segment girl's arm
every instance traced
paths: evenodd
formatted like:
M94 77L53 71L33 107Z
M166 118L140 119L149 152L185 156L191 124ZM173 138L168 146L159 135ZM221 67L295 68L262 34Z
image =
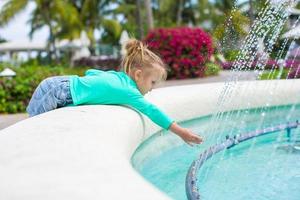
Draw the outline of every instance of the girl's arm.
M194 133L188 129L180 127L176 122L173 122L170 127L169 130L170 130L177 135L183 139L187 144L192 145L193 143L197 144L201 144L203 142L203 138L200 136Z
M187 143L190 145L194 144L192 143L198 144L202 143L203 139L201 137L189 130L181 127L157 107L144 99L141 95L137 95L136 98L131 98L127 105L129 105L141 112L147 116L155 123L167 130L170 130L180 137Z

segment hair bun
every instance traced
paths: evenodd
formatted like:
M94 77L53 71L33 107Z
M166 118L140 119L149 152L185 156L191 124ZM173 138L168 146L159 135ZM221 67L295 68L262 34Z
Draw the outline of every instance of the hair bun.
M121 53L123 57L127 56L132 55L138 52L143 51L144 45L142 42L136 39L130 38L132 39L127 40L122 46L122 50Z

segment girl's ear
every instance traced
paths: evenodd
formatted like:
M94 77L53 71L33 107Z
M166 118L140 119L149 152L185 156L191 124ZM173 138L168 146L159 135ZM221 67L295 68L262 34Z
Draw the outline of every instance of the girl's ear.
M141 79L142 75L142 70L138 69L136 71L135 69L134 76L134 80L137 81Z

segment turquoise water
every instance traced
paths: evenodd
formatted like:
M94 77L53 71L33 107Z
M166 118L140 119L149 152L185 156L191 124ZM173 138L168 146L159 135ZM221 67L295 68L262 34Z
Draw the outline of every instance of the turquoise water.
M231 149L218 153L206 162L199 171L197 183L199 187L201 198L210 200L220 199L224 200L241 199L260 199L264 200L275 199L279 199L300 200L300 151L294 148L300 138L300 128L292 130L292 138L288 142L285 130L256 138L239 144ZM300 105L294 106L286 106L262 108L230 112L225 113L212 124L212 117L208 116L186 122L181 125L192 129L195 133L200 133L206 139L203 145L191 147L183 143L178 137L171 133L167 132L157 133L139 146L132 158L132 163L135 169L154 185L174 199L186 199L185 188L185 182L186 174L192 161L196 159L198 155L210 146L224 140L226 135L234 135L275 125L285 123L289 121L293 122L300 118Z

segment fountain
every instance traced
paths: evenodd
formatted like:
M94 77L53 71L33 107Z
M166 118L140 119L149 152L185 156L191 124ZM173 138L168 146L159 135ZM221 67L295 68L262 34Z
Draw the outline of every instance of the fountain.
M297 127L299 123L285 124L291 120L298 120L297 111L300 97L298 92L292 94L294 99L283 112L282 108L287 102L273 106L278 97L273 95L278 92L280 85L284 81L267 81L263 83L264 91L262 105L258 106L251 96L254 90L261 90L257 83L242 83L238 80L240 76L238 73L226 81L220 92L215 106L205 123L198 122L195 129L201 133L205 132L204 136L208 144L190 151L178 144L172 150L181 156L186 157L183 164L170 159L177 156L168 149L147 160L141 160L141 154L149 155L146 145L140 147L137 151L133 160L133 164L140 173L151 182L175 199L232 199L296 199L300 196L299 190L300 176L299 165L293 166L292 163L299 159L299 140L291 139L291 129ZM275 61L270 68L266 69L269 57L272 52L289 15L288 11L296 5L296 1L267 1L264 9L260 11L246 38L232 69L235 73L249 70L253 66L259 77L266 72L269 77L276 71L278 64L280 72L276 79L281 78L287 58L291 59L290 52L295 41L293 41L291 46L287 52L285 50L291 43L286 37L277 51ZM262 157L268 161L265 170L255 170L254 156L261 157L256 155L250 156L255 153L258 149L270 156ZM152 171L157 170L153 165L159 162L162 166L176 165L159 171L167 175L161 177ZM169 183L173 181L183 181L185 174L183 169L188 169L185 187ZM240 168L247 168L239 163L239 159L251 164L253 168L252 172ZM287 90L295 87L296 81L286 81ZM269 144L264 146L269 149L261 150L261 140L266 140ZM272 119L274 123L269 122L275 112L279 112L278 119ZM280 184L282 178L282 186L287 190L284 192L274 185ZM293 167L291 171L285 175L274 172L288 170ZM286 79L291 78L290 74L292 69L290 67ZM267 189L264 179L271 182ZM272 166L284 161L284 166ZM299 17L292 26L294 29L299 21ZM299 131L295 131L295 137L299 137ZM263 189L256 188L255 184L260 185ZM230 177L234 172L236 180ZM284 138L283 133L283 128L287 132ZM239 154L243 147L243 157ZM266 133L272 133L271 136L265 136ZM285 187L288 183L294 187ZM152 138L153 142L161 140ZM238 143L246 141L247 145ZM284 150L286 158L281 155ZM250 120L252 114L256 118ZM296 177L292 181L289 176ZM171 188L179 188L175 192ZM252 173L256 179L250 177ZM240 103L241 99L247 102ZM184 168L178 171L177 167ZM263 43L265 48L260 48ZM201 125L206 128L201 130ZM260 134L262 139L257 139ZM168 161L162 162L163 158ZM298 74L298 67L295 74ZM290 159L285 162L285 158ZM193 163L188 166L188 162ZM236 166L238 162L241 166ZM278 132L277 136L274 132Z
M245 81L240 83L239 75L231 77L226 83L220 83L180 86L156 89L147 98L167 112L177 121L205 137L205 144L191 148L174 135L163 131L145 117L127 107L102 105L70 107L55 110L20 122L12 126L0 131L0 195L1 199L70 199L170 199L187 199L185 185L186 175L191 164L207 149L225 141L237 144L214 155L199 168L196 185L202 199L298 199L300 190L299 153L299 132L296 128L289 132L280 129L276 132L253 138L243 142L238 139L245 133L257 133L279 125L292 129L294 124L287 126L287 122L295 123L300 117L300 80ZM286 9L293 6L296 1L276 1L274 5L268 4L260 13L258 19L253 26L234 65L234 71L248 70L253 62L257 62L256 69L258 74L266 72L265 67L268 55L273 49L288 15ZM291 56L284 51L290 42L285 39L277 54L278 60ZM257 47L263 41L265 46L263 55L257 58ZM270 74L275 73L275 65L268 69ZM146 179L142 178L141 173Z

